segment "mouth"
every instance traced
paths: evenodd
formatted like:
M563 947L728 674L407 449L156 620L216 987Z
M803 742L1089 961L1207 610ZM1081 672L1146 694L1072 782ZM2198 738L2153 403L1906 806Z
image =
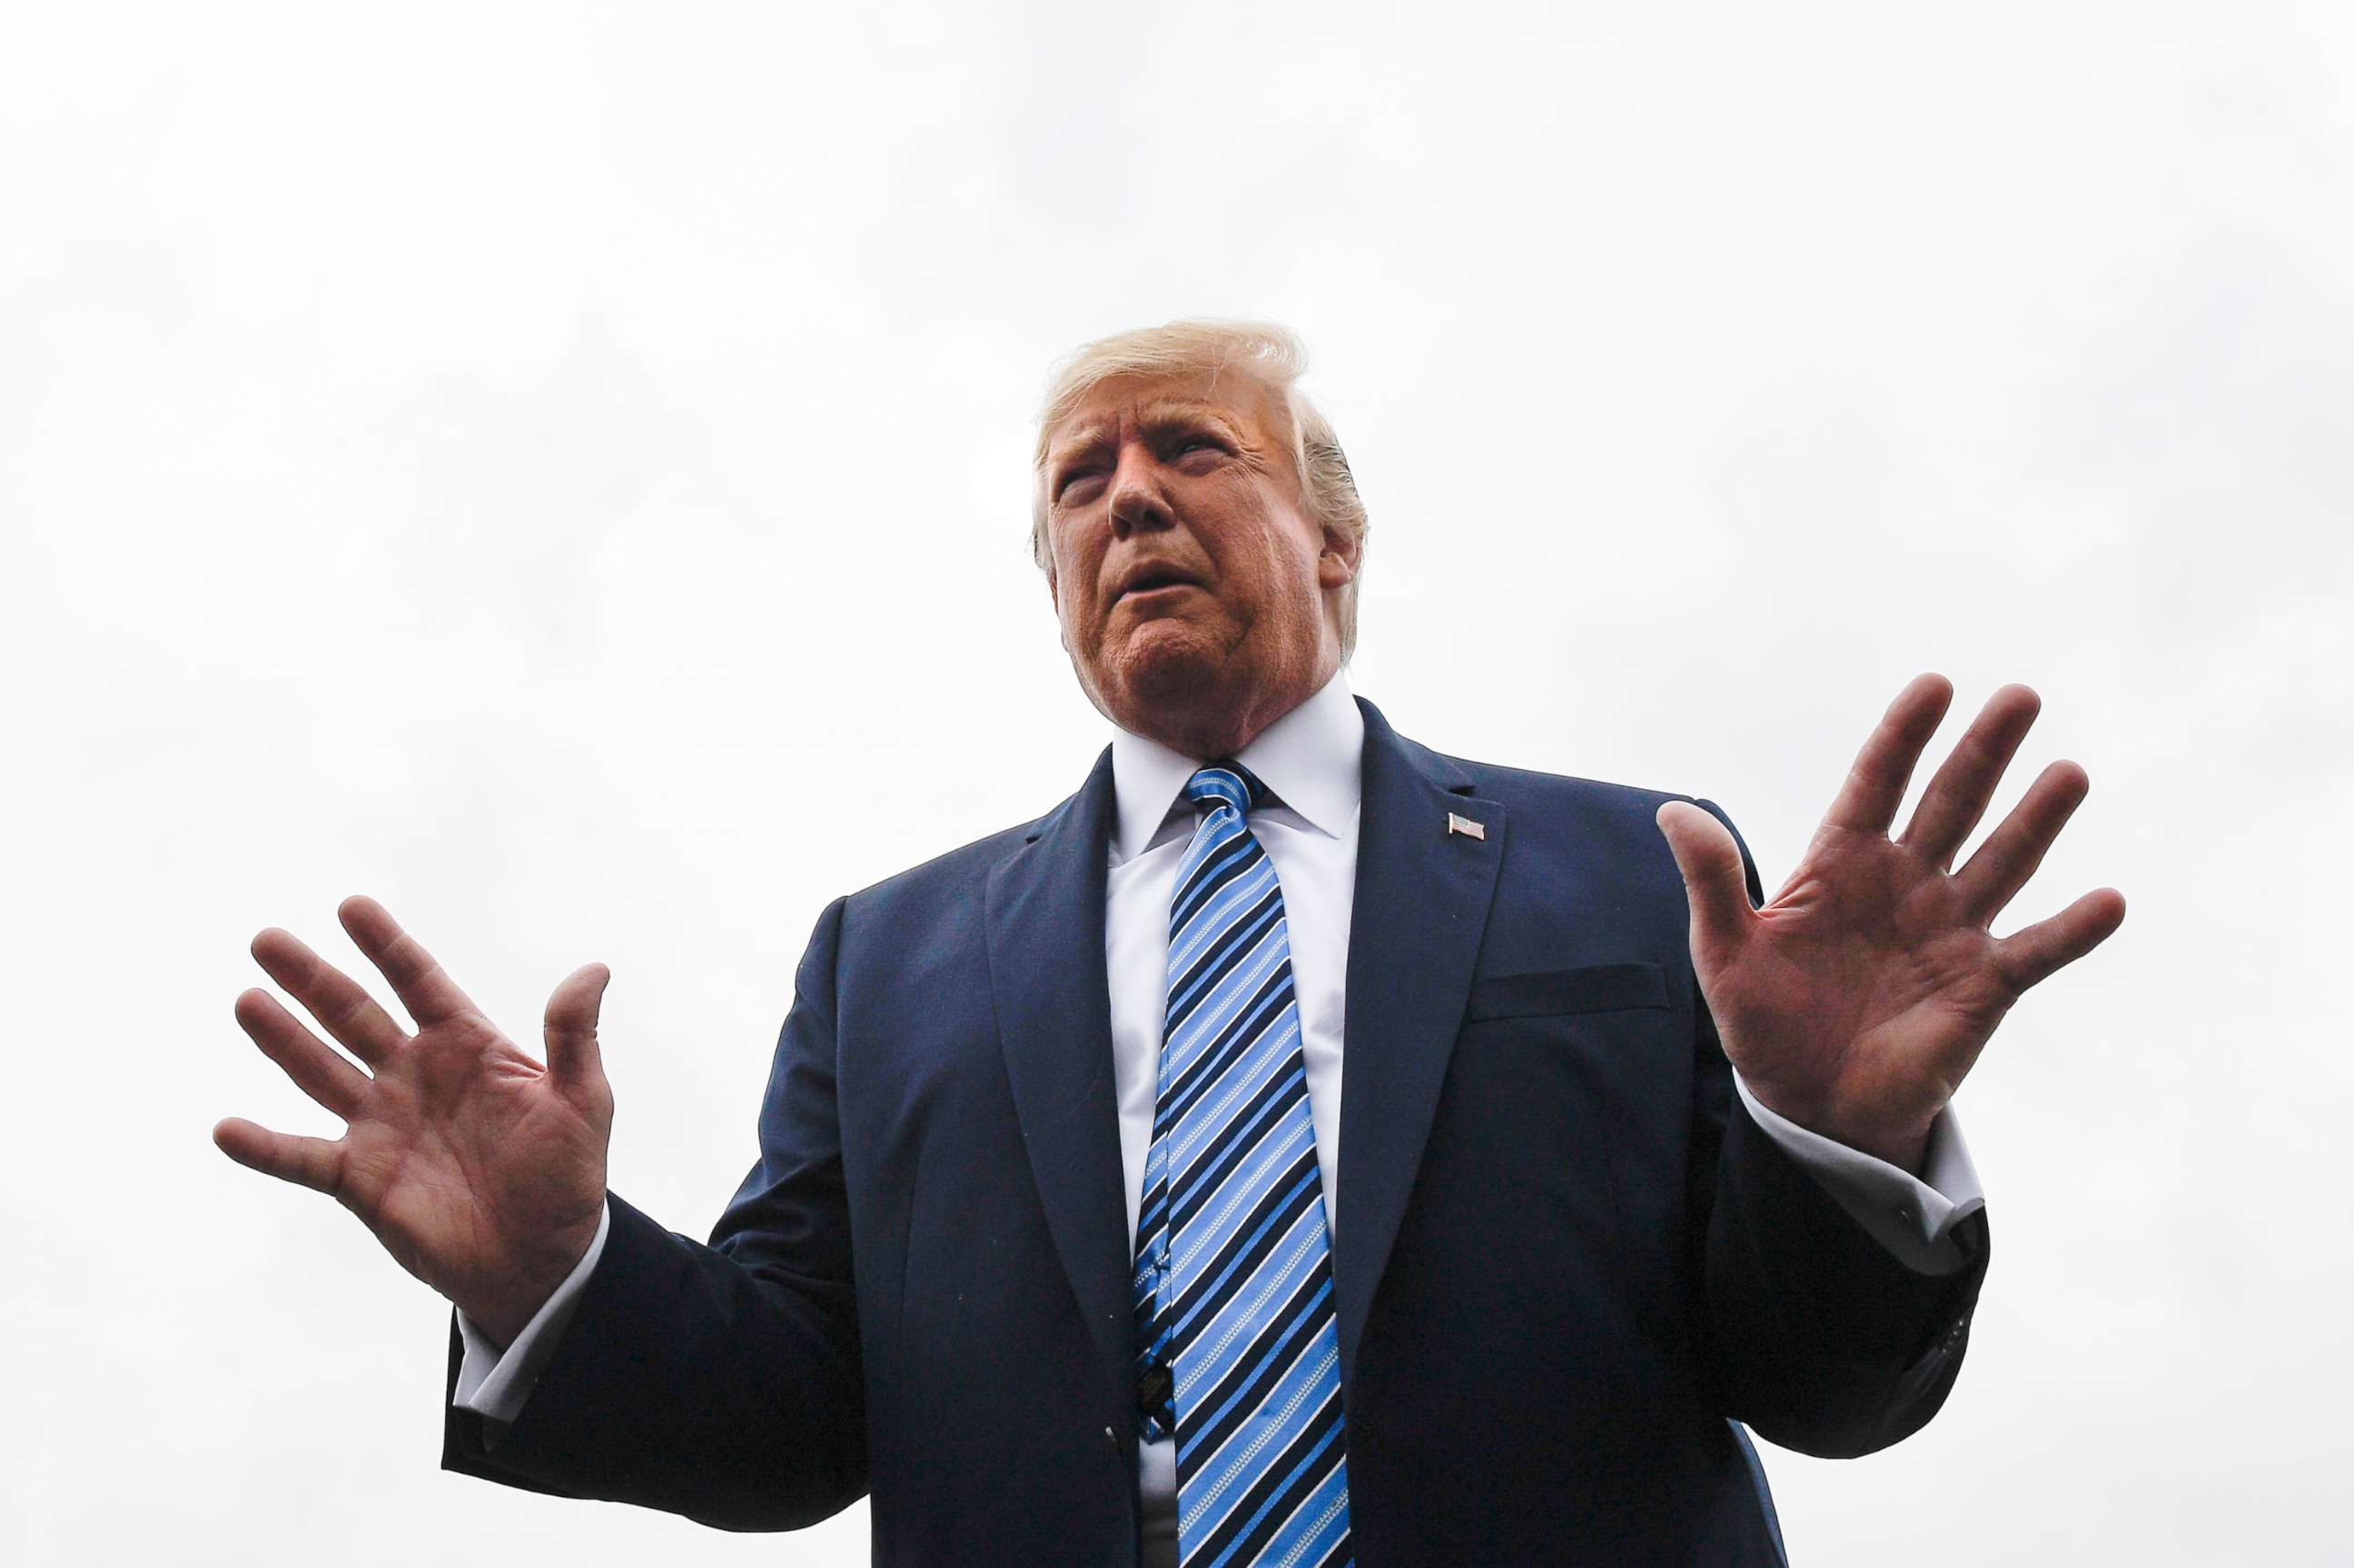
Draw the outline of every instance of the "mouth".
M1156 567L1140 572L1126 584L1115 597L1115 602L1129 599L1150 599L1168 597L1183 588L1198 588L1201 585L1193 578L1175 569Z

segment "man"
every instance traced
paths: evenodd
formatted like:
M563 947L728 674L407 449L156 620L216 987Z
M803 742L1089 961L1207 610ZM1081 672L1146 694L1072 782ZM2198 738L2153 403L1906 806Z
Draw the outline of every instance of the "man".
M239 998L239 1021L295 1081L350 1125L336 1143L223 1121L215 1139L240 1162L336 1195L455 1307L443 1465L512 1486L665 1508L725 1529L796 1528L872 1494L875 1561L886 1563L1774 1563L1781 1544L1744 1422L1780 1444L1823 1456L1868 1453L1916 1431L1951 1388L1988 1253L1984 1207L1946 1103L2012 1001L2117 927L2124 902L2107 888L1999 941L1987 931L2086 791L2082 769L2054 763L1965 865L1952 866L2039 705L2023 686L1996 693L1892 840L1893 815L1951 690L1935 675L1908 683L1868 740L1797 872L1770 903L1729 822L1707 801L1446 758L1403 737L1345 686L1364 517L1337 440L1297 389L1298 345L1277 329L1186 322L1087 344L1064 367L1040 421L1034 543L1075 672L1118 732L1079 790L1050 812L829 905L802 959L760 1118L760 1157L705 1246L666 1231L604 1188L610 1104L595 1034L605 968L576 970L547 1004L545 1068L506 1040L378 904L355 896L339 913L417 1020L414 1036L288 933L265 930L254 955L373 1075L334 1053L259 990Z

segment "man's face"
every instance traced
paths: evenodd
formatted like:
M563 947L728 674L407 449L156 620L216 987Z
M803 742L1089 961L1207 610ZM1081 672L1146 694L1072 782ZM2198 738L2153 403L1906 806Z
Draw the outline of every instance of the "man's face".
M1281 406L1252 379L1231 372L1220 378L1107 379L1048 433L1044 475L1053 592L1064 644L1090 700L1119 725L1196 752L1234 749L1319 688L1340 665L1338 639L1323 605L1325 592L1348 581L1354 569L1355 546L1309 520L1295 475L1288 421Z

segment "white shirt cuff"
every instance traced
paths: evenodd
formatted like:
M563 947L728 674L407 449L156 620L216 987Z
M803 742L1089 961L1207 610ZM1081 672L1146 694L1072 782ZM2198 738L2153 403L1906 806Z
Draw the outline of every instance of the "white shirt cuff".
M534 1383L551 1359L600 1255L610 1231L610 1207L604 1204L597 1232L586 1254L502 1353L461 1309L455 1314L464 1350L453 1394L453 1405L497 1421L511 1423L519 1415Z
M1919 1178L1886 1161L1797 1126L1758 1102L1736 1070L1734 1079L1739 1097L1756 1123L1884 1248L1918 1273L1938 1275L1956 1272L1969 1261L1952 1234L1960 1222L1986 1206L1982 1187L1951 1107L1941 1110L1929 1130Z

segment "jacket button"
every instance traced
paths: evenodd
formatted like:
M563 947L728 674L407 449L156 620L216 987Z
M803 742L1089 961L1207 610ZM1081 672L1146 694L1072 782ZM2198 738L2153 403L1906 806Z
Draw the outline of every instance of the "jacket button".
M1119 1440L1113 1428L1108 1425L1104 1430L1104 1434L1111 1448L1117 1453L1119 1447Z

